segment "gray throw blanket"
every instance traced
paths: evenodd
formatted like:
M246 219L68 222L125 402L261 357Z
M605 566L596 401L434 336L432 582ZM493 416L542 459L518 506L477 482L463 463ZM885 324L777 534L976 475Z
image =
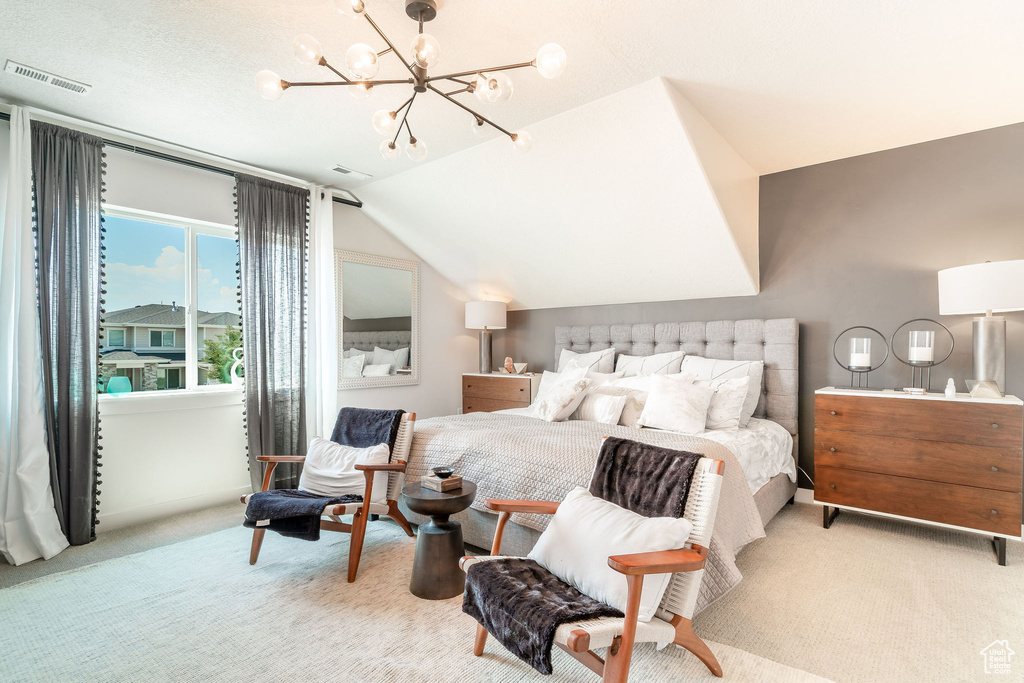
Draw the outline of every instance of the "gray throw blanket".
M504 558L475 564L467 572L463 611L472 616L508 650L543 674L552 674L550 651L559 625L606 616L624 616L621 612L586 595L565 583L532 560L517 558ZM604 440L590 487L593 495L647 517L681 517L685 508L692 479L701 454L677 451L615 437Z

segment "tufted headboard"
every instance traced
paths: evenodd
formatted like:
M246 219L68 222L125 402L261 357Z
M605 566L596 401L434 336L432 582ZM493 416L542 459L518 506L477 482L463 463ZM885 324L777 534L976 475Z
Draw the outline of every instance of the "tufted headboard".
M343 332L343 352L355 347L361 350L372 351L375 346L388 350L394 350L409 347L411 343L411 330L402 331L381 331Z
M723 360L763 360L765 364L761 397L754 415L779 423L796 438L798 427L798 323L795 318L766 320L754 319L730 321L646 323L579 326L559 326L555 328L555 362L563 348L582 353L614 347L618 353L641 356L681 350L688 354Z

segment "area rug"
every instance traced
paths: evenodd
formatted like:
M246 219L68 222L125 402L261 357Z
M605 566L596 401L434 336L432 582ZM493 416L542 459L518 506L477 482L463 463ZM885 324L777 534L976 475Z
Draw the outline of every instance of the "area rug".
M310 543L268 534L257 566L247 564L251 532L239 527L23 583L0 591L0 681L333 681L442 682L597 681L597 677L559 649L554 652L555 675L543 678L490 640L483 658L471 654L475 622L461 612L461 597L440 601L422 601L408 592L415 542L387 521L370 524L357 581L351 585L345 581L349 544L348 535L328 534L320 542ZM637 647L631 669L631 681L717 681L696 658L675 646L659 651L647 644ZM720 643L708 642L725 670L725 680L808 682L827 680Z

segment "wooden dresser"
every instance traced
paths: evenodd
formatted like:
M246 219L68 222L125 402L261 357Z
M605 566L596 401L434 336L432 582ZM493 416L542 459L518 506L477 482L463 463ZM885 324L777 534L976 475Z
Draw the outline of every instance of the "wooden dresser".
M1000 399L971 399L966 393L949 400L941 394L913 395L889 390L880 392L839 390L830 387L815 392L815 501L824 504L823 523L827 529L840 509L862 510L948 526L991 536L1000 565L1005 563L1005 539L1022 537L1022 472L1024 468L1024 402L1010 395Z
M466 373L462 377L463 413L486 412L514 408L528 407L536 396L541 378L540 374L523 375Z

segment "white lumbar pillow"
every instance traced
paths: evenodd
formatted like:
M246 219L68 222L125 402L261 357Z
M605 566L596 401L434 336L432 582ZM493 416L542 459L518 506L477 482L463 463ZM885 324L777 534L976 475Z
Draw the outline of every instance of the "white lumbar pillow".
M342 368L342 378L357 378L362 376L363 369L367 356L363 354L358 354L344 358Z
M633 356L622 354L618 356L615 367L615 371L623 371L626 378L638 375L665 374L673 374L678 373L685 354L681 351L677 351L645 356Z
M714 430L739 428L747 395L747 390L751 380L750 376L723 380L696 380L695 384L711 388L714 392L707 412L706 429Z
M620 396L626 399L617 424L629 427L638 428L638 422L643 410L648 394L647 392L613 385L606 385L597 388L589 396L597 395Z
M557 372L575 368L585 368L591 371L601 373L610 373L614 371L614 347L602 350L582 354L566 349L562 349L559 356L557 367Z
M572 415L572 419L580 420L593 421L605 424L615 425L619 423L620 418L629 397L594 393L588 389L586 396Z
M639 426L656 428L688 434L698 434L704 432L709 406L714 392L710 387L694 385L692 375L684 373L671 377L656 375L652 376L651 388L642 413L638 422Z
M756 408L760 398L764 365L764 361L740 361L711 359L689 355L684 358L682 365L682 371L693 375L696 381L707 380L716 381L749 376L750 380L740 422L740 427L746 427Z
M537 395L532 405L534 417L551 422L563 421L569 418L585 397L589 382L586 378L587 370L582 368L565 371L561 373L544 372L539 386Z
M625 611L628 592L626 577L608 566L608 557L618 555L661 551L682 548L692 531L692 522L683 518L648 518L592 495L585 488L577 487L566 496L528 557L583 593L619 610ZM672 574L653 574L644 577L638 621L649 622L654 615L671 578Z
M369 364L364 367L363 372L363 377L374 377L387 376L391 374L392 364Z
M343 445L315 436L310 442L300 478L298 488L303 491L332 498L350 494L362 495L365 491L365 477L363 473L355 469L355 465L387 464L390 458L390 451L388 445L384 443L364 448L359 448ZM374 473L374 483L370 502L381 503L386 502L387 486L387 472Z

